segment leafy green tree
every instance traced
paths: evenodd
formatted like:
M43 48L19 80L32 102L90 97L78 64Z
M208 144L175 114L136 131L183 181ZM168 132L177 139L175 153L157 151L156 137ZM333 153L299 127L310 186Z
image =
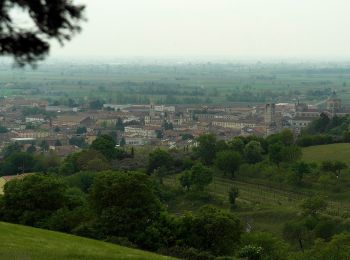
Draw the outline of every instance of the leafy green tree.
M77 154L76 159L74 163L75 163L78 171L101 171L108 170L110 167L108 160L99 152L95 150L85 150Z
M339 234L333 236L331 241L327 243L327 242L321 239L317 239L314 244L314 246L303 254L301 259L310 260L331 260L329 259L345 260L350 259L350 234L348 232Z
M228 150L229 147L225 140L218 140L216 144L216 153L220 151Z
M89 150L84 150L80 152L69 155L62 163L59 170L59 174L65 176L71 175L77 172L82 171L93 171L97 172L104 171L110 169L110 164L106 158L99 152L95 150Z
M334 166L334 165L332 161L328 160L327 161L323 161L321 165L321 170L327 172L331 172L335 169L333 168Z
M307 216L318 217L318 216L321 212L325 211L328 205L328 204L323 197L318 196L314 196L304 200L300 206L303 212L303 215Z
M283 144L287 146L289 146L293 144L294 142L294 137L293 132L289 129L283 129L280 133L280 139Z
M230 149L239 153L242 155L243 155L243 153L245 145L242 139L243 138L238 137L234 137L231 141L228 142L228 145Z
M92 149L97 151L101 153L105 158L109 160L116 159L117 156L116 143L111 136L107 135L102 135L97 138L97 139L93 141L90 147L90 149Z
M342 170L344 170L348 168L347 164L343 162L339 161L335 161L334 164L334 170L336 173L336 177L339 178Z
M137 239L136 243L142 248L149 250L156 251L160 249L164 249L172 246L176 244L177 238L178 222L176 219L165 212L161 212L159 219L145 229L145 231L140 234Z
M121 137L120 146L123 147L126 145L126 141L124 137L122 139Z
M181 186L187 190L188 192L193 184L192 179L192 174L190 170L185 170L187 171L184 171L181 175L179 179Z
M193 135L188 133L185 133L180 135L181 136L183 141L190 140L194 139Z
M9 131L6 127L2 126L0 126L0 134L5 133L7 133Z
M311 172L311 168L309 164L303 161L301 161L294 164L292 168L295 175L295 179L297 184L301 184L303 179L305 175Z
M254 141L251 141L245 146L244 151L244 155L247 162L254 164L259 162L263 160L263 149L260 142L256 141L252 140Z
M279 143L277 143L270 145L269 148L268 147L270 161L278 165L283 161L283 156L282 151L284 147L283 145Z
M1 0L0 17L2 17L0 24L0 30L1 34L0 41L0 55L9 56L13 56L18 65L32 64L44 58L49 53L51 41L56 40L60 43L70 40L80 29L79 23L83 18L83 13L84 7L80 5L74 5L70 0L57 0L53 5L51 1L37 1L25 0L21 1L15 0ZM23 16L28 16L30 26L23 26L23 23L16 23L17 19L13 19L12 15L13 11L18 12Z
M87 145L85 141L85 138L83 137L73 137L69 139L69 144L72 145L82 148L86 147Z
M15 180L8 182L5 186L4 191L3 204L1 212L4 220L11 222L34 226L38 226L60 208L64 207L65 201L65 193L66 187L62 180L49 176L37 174L26 177L22 180Z
M241 155L237 152L229 150L225 150L217 153L216 157L215 162L216 167L226 174L230 174L232 178L234 177L235 173L239 168L243 161Z
M343 142L349 143L350 141L350 131L346 130L348 131L344 131L342 137L343 138Z
M213 173L211 169L207 167L206 167L200 163L196 163L191 169L191 179L193 184L197 189L201 191L212 182L213 178Z
M231 188L228 195L229 195L229 201L231 205L231 206L233 209L236 205L236 200L239 194L239 191L237 187L231 187Z
M327 241L330 241L333 235L339 232L339 225L338 220L325 217L322 217L317 223L313 230L313 234L315 237L316 238L321 238Z
M43 152L44 151L48 151L49 149L49 143L48 145L47 141L43 140L40 144L40 146Z
M16 143L13 143L5 147L5 149L3 151L3 155L5 159L14 153L20 152L22 151L22 147L19 143L15 142Z
M262 247L259 246L247 245L242 248L241 249L238 254L240 258L243 258L249 260L258 260L262 259L262 255L263 251Z
M67 188L64 192L64 206L51 214L47 219L45 219L41 225L41 227L62 232L73 232L74 229L83 223L89 221L94 217L90 209L89 209L85 194L80 190L76 188Z
M233 255L235 248L238 244L243 230L240 220L233 215L210 206L206 206L201 208L198 213L194 214L189 213L181 218L179 231L180 243L187 247L192 247L199 250L211 252L213 254L217 256L228 255Z
M81 135L87 133L87 128L85 126L81 126L76 129L76 134Z
M281 158L283 162L286 162L291 163L296 161L302 158L302 152L301 148L295 145L290 145L292 146L285 146L281 149L280 154L281 152Z
M283 231L283 235L286 240L292 242L297 242L301 251L304 251L305 243L308 239L308 231L305 225L305 223L299 220L288 222L284 225Z
M158 139L162 139L164 136L163 130L159 129L158 129L154 132L156 132L156 135Z
M126 237L132 242L137 241L139 236L150 226L159 220L162 209L159 201L155 194L154 188L150 179L147 175L135 172L129 172L125 173L119 172L103 172L96 176L90 190L90 200L92 208L98 216L98 222L102 233L106 236Z
M169 152L158 148L149 154L148 166L147 171L149 174L153 173L153 171L159 168L163 167L167 170L171 169L171 168L173 165L173 160Z
M156 177L160 184L163 184L163 180L166 175L168 174L167 169L163 166L158 168L157 168L154 170L152 175Z
M116 124L116 130L124 132L125 128L123 121L121 118L118 118Z
M79 169L76 163L79 153L74 153L69 155L68 155L61 164L59 168L59 174L65 176L71 175L79 171Z
M50 152L45 154L41 154L41 155L35 157L35 165L34 170L35 172L54 173L58 172L59 166L60 168L61 159L52 151Z
M324 172L329 172L333 173L336 177L337 179L340 177L341 171L348 168L347 164L343 162L339 161L323 161L321 165L321 170L326 171Z
M321 113L320 117L309 124L309 126L303 131L306 133L310 134L325 133L329 126L331 122L331 120L326 113Z
M200 163L197 163L189 170L184 171L180 177L179 180L182 187L188 190L192 187L193 187L200 191L203 191L205 187L209 185L212 182L213 178L213 173L211 169L207 167Z
M256 247L261 248L260 255L262 259L267 259L282 260L287 259L288 253L288 245L282 240L276 237L270 233L264 232L252 232L243 234L241 241L241 245L248 245Z
M68 185L71 187L77 188L81 190L82 192L87 193L92 185L95 177L97 176L97 173L95 172L78 172L78 173L65 177L65 179Z
M33 155L29 153L21 152L15 152L5 159L5 161L0 164L0 168L3 175L11 175L19 173L29 173L33 171L35 164L36 163Z
M293 144L294 142L294 137L293 132L289 129L283 129L282 131L276 134L271 135L266 138L267 141L269 145L277 143L281 143L282 145L289 146Z
M216 148L217 139L216 139L215 135L211 134L206 134L208 135L203 135L198 138L197 139L198 146L196 147L195 151L196 153L204 164L208 165L212 164L215 158L217 149Z
M164 129L165 130L173 130L174 128L172 123L170 121L170 123L166 121L165 120L162 126Z

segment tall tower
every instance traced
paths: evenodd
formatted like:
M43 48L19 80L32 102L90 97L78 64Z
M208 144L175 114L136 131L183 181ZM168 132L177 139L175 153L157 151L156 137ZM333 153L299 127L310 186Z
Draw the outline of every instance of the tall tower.
M327 110L331 112L334 116L336 113L341 111L341 99L337 96L335 91L333 91L332 95L329 97L326 103L327 105Z
M155 107L154 103L151 103L150 106L149 116L152 118L156 117L155 116Z
M276 107L274 103L270 103L265 105L265 123L266 125L270 125L270 124L275 122Z
M266 136L270 135L276 132L277 128L276 121L276 107L274 103L270 103L265 105L265 122L266 132Z

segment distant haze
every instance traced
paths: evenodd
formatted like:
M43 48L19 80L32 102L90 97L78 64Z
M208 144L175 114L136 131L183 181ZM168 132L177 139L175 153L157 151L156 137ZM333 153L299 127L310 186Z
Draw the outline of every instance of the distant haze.
M62 48L56 44L52 51L52 57L87 56L91 57L112 56L141 56L145 57L158 56L162 57L177 56L255 57L318 58L350 58L350 0L345 0L80 0L74 2L86 4L88 21L83 24L83 32Z

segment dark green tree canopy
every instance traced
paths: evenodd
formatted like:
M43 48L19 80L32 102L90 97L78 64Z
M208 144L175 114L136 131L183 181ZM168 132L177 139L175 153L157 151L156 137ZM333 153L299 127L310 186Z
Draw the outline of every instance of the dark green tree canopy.
M147 226L152 224L159 219L162 208L160 203L156 195L150 179L147 175L136 172L120 173L122 172L103 172L96 177L90 191L90 199L93 210L98 214L101 225L107 235L112 235L116 236L127 237L131 240L134 241L139 233L145 230Z
M216 167L225 173L231 174L232 177L234 177L234 173L238 170L243 161L242 157L241 156L238 152L228 150L224 150L224 151L219 152L216 157L215 162Z
M90 147L90 148L99 152L109 160L114 159L116 158L117 154L117 150L115 149L116 143L111 136L107 135L101 135L103 136L99 136L96 140L95 139L92 143Z
M208 251L215 255L229 255L233 253L237 244L239 242L243 229L240 220L233 215L210 206L203 206L196 215L188 213L181 220L181 224L180 233L182 238L181 242L188 246L204 251Z
M3 218L7 221L37 226L40 226L40 221L44 219L60 208L64 206L66 185L62 181L57 178L44 175L33 175L27 177L22 180L14 180L7 183L4 190L3 205L4 214Z
M73 0L0 0L0 55L13 56L18 65L32 64L44 58L49 53L50 47L49 41L53 38L62 44L66 41L71 39L74 34L80 31L79 23L83 18L84 6L73 4ZM20 11L29 17L29 23L34 25L27 28L23 28L18 25L11 14L13 10Z
M154 170L163 167L167 170L168 170L172 167L173 163L173 159L168 151L162 150L158 148L159 149L157 149L150 153L148 163L148 168L147 170L150 175Z

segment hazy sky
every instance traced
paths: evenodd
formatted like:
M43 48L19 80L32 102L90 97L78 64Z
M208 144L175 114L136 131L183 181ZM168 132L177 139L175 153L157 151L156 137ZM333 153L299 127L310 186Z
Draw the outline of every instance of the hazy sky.
M53 47L52 56L104 56L108 55L115 56L217 56L250 57L350 57L350 0L344 0L80 0L75 2L86 4L88 22L83 24L83 32L63 48Z

